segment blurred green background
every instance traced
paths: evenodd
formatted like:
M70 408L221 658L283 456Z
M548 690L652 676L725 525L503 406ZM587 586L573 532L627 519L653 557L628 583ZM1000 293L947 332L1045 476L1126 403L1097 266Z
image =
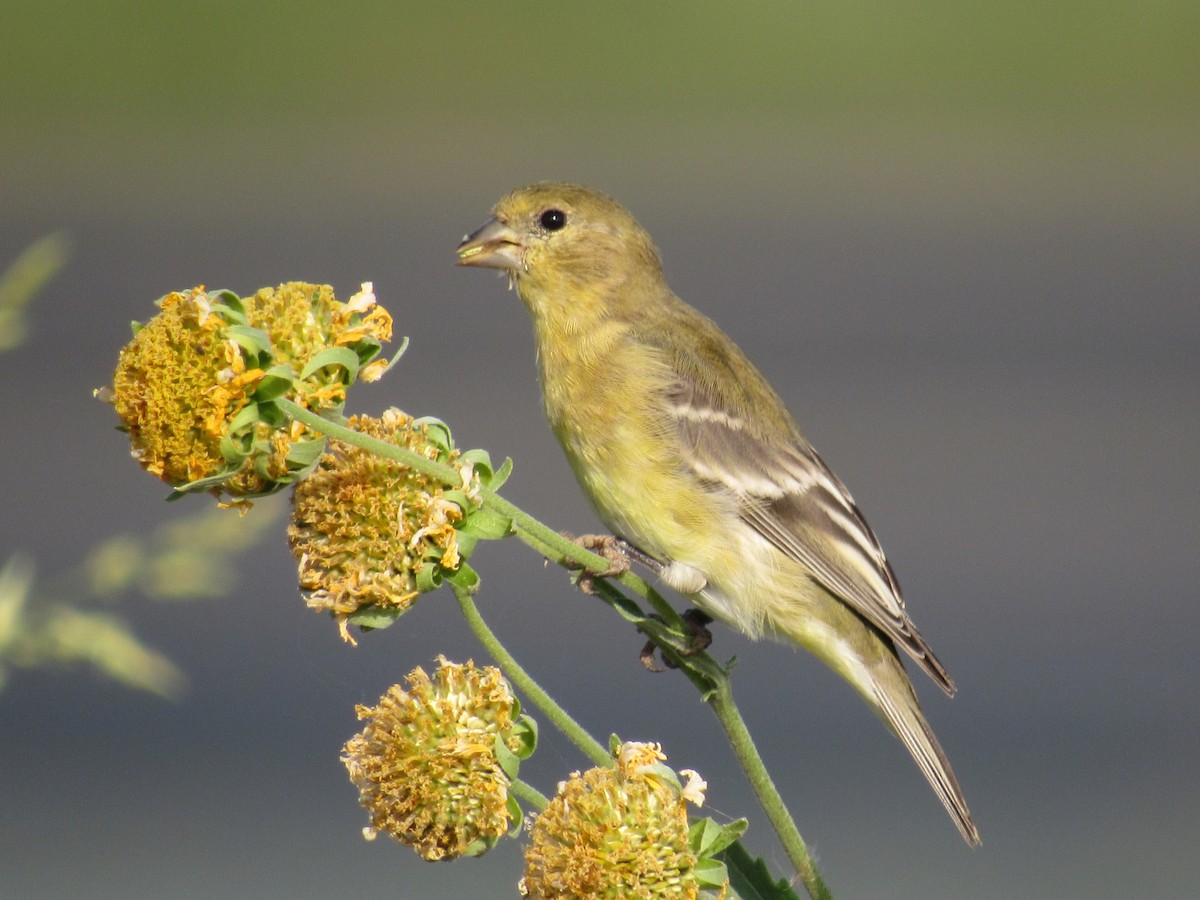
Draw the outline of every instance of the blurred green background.
M984 848L968 852L908 758L845 686L803 654L717 631L716 655L740 658L734 689L836 897L1175 897L1195 892L1200 811L1200 668L1195 661L1200 494L1200 7L1193 3L417 4L7 2L0 9L0 269L43 234L66 231L71 259L29 309L29 339L1 357L0 557L27 550L43 575L69 571L98 539L175 522L204 503L166 506L163 487L136 469L110 410L90 397L108 379L131 320L148 318L162 293L200 283L247 292L291 278L328 282L345 298L367 279L414 344L390 377L351 396L355 411L395 406L447 419L459 441L517 461L506 495L555 526L580 532L596 526L539 414L528 321L501 279L453 268L453 247L508 189L546 177L587 182L623 200L657 239L676 291L721 322L765 371L870 517L905 586L910 612L961 687L953 703L917 685L983 830ZM128 690L84 668L12 670L0 696L0 898L514 896L521 859L510 842L480 860L429 866L390 842L361 840L362 814L336 756L357 726L352 709L436 654L481 658L447 597L427 596L399 626L346 648L331 623L303 609L279 525L224 597L194 602L96 601L187 673L188 690L172 702ZM673 763L703 773L716 816L751 816L747 844L783 871L783 860L705 710L677 676L642 672L636 635L517 545L481 549L482 609L518 656L597 734L662 742ZM584 761L551 735L524 770L544 791Z

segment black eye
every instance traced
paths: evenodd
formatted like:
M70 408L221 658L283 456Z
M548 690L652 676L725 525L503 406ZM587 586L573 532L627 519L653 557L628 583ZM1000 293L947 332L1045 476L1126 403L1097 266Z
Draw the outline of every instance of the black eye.
M539 220L542 227L548 231L557 231L564 227L566 223L566 214L562 211L555 208L546 210L542 213Z

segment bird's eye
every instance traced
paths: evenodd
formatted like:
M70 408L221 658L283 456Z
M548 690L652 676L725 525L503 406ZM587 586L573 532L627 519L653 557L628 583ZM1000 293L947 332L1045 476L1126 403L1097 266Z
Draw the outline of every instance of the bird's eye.
M542 227L548 231L556 231L562 229L566 223L566 214L562 211L555 208L546 210L542 213L539 220Z

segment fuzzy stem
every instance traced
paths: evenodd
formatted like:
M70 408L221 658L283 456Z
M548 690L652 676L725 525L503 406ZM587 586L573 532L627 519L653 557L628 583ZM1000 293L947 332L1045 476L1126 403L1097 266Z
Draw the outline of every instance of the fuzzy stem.
M820 874L804 840L771 777L758 751L751 734L734 701L731 683L726 672L705 652L684 656L674 646L659 644L664 656L692 682L716 716L744 773L796 872L813 900L831 900L831 895ZM655 634L650 637L658 643Z
M602 572L609 568L610 563L605 558L586 550L570 539L550 528L504 498L485 488L481 492L485 502L497 512L510 518L519 538L552 561L565 566L572 564L579 565L593 572ZM611 579L628 587L652 605L658 615L678 630L682 630L684 626L674 608L647 582L635 573L628 572Z
M612 766L612 755L598 742L541 688L506 649L483 619L468 590L452 583L454 592L468 625L477 638L514 684L556 727L596 764L602 766Z
M549 799L534 787L518 778L508 784L507 791L539 811L544 810L549 803Z
M721 725L761 805L812 900L830 900L831 896L792 817L785 805L759 754L748 729L733 700L731 686L727 678L721 678L706 698Z

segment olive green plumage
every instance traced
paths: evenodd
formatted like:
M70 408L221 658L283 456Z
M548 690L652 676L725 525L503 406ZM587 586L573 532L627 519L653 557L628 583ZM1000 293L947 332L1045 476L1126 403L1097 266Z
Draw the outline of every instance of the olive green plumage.
M533 321L546 416L588 498L607 527L661 564L660 578L709 613L753 637L766 635L803 646L848 680L907 747L970 845L980 838L951 769L921 711L896 649L901 648L950 695L954 685L907 615L894 574L869 526L843 485L809 445L776 393L742 352L713 322L675 296L665 281L658 252L649 236L623 207L600 193L573 184L542 183L510 193L495 206L492 218L458 247L461 264L506 269Z

